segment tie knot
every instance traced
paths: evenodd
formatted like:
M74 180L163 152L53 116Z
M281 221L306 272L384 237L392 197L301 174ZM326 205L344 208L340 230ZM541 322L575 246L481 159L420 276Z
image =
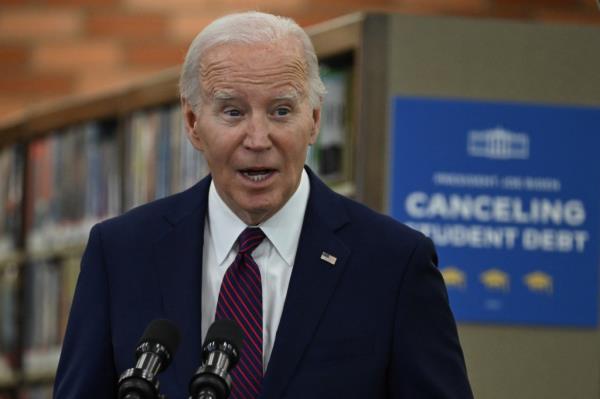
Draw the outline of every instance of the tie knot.
M260 228L246 228L240 235L238 239L239 253L245 253L247 252L251 253L262 241L265 237L265 235Z

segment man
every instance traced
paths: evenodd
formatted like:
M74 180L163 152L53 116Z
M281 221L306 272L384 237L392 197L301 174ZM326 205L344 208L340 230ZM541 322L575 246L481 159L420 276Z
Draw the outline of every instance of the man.
M200 345L208 327L216 317L236 319L245 332L243 356L233 374L234 398L472 398L455 326L431 241L401 224L332 192L304 166L307 147L315 141L319 130L320 106L324 93L312 44L302 29L289 19L255 12L230 15L211 23L192 43L183 68L181 83L182 104L189 140L206 158L212 175L185 192L136 209L93 227L83 261L57 377L55 393L58 398L114 398L118 375L133 364L132 351L144 327L155 318L170 318L181 330L181 344L171 367L161 375L161 391L171 399L187 397L187 383L200 363Z

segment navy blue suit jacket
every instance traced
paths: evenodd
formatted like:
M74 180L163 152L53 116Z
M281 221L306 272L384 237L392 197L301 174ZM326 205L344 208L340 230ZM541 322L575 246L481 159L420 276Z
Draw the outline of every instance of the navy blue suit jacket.
M436 266L437 259L431 241L408 227L333 192L309 171L311 188L302 231L283 312L263 386L262 399L441 398L472 398L454 320L448 305L446 289ZM115 398L117 377L134 363L134 349L147 324L155 318L169 318L181 331L181 344L172 364L160 377L161 391L171 399L187 398L188 381L200 364L201 340L201 270L204 226L210 178L206 178L187 191L137 208L119 217L100 223L92 229L83 260L55 384L55 397L62 399ZM323 251L338 257L334 266L320 258Z

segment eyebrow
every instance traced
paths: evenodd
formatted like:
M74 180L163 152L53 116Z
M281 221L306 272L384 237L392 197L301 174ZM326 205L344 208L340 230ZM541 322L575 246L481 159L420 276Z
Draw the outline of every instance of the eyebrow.
M274 100L278 101L282 100L297 101L298 98L300 97L298 92L294 90L283 94L281 94L275 97Z
M233 91L219 90L214 93L212 97L214 101L222 101L231 100L237 97Z
M219 101L219 102L232 100L239 97L234 91L226 90L219 90L214 92L212 96L213 101ZM289 91L275 96L273 100L278 101L286 100L291 101L297 101L300 96L297 90L291 90Z

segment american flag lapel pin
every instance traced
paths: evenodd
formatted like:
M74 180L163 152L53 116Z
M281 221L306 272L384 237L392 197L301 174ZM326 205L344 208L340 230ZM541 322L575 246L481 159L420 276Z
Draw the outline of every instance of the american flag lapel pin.
M323 251L321 255L320 259L332 265L332 266L335 265L336 261L337 261L337 257L334 256L324 251Z

